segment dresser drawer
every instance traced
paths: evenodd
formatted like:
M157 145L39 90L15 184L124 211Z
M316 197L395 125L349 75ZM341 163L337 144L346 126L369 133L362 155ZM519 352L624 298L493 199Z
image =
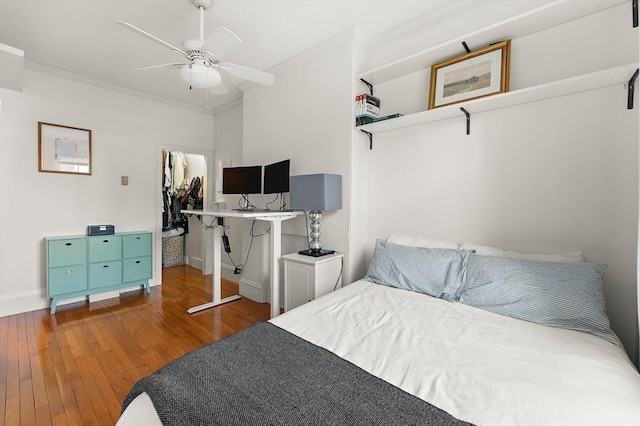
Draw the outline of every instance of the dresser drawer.
M87 273L86 264L78 265L50 268L48 271L48 293L49 297L72 292L82 291L87 289Z
M151 233L141 233L137 234L129 234L123 236L123 257L127 258L147 256L151 256Z
M127 282L145 280L150 279L152 275L151 256L145 256L147 257L128 258L123 260L123 282Z
M67 239L51 240L47 241L48 259L47 267L57 267L59 266L85 264L87 253L86 238L76 238L74 239Z
M90 264L89 269L89 289L111 286L120 284L122 279L122 262L120 260L116 261L95 263Z
M122 244L121 236L117 235L93 237L88 238L89 252L89 262L102 262L120 259L122 256Z

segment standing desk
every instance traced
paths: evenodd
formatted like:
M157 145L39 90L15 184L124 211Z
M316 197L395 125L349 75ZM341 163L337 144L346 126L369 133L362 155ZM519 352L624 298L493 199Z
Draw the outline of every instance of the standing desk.
M270 287L270 317L274 318L280 314L280 276L280 270L279 265L281 257L281 226L282 222L302 214L302 211L232 211L181 210L181 213L191 215L209 216L213 218L228 217L256 220L270 223L271 229L269 233L270 251L269 255L270 263L269 283ZM220 247L221 233L221 227L216 225L213 229L212 247L213 259L213 274L212 285L213 301L187 309L189 314L240 299L239 294L221 299L221 251Z

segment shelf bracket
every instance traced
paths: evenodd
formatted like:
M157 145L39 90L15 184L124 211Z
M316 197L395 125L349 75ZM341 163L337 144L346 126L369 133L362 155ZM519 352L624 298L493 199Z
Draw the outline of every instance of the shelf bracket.
M632 0L632 12L633 26L634 28L638 27L638 0Z
M361 78L360 77L360 81L364 83L369 89L371 97L372 96L374 96L373 87L373 85L367 81Z
M633 75L629 81L627 85L628 91L628 98L627 109L633 109L634 107L634 95L635 83L638 77L640 70L640 69L636 69L635 73Z
M467 53L471 53L471 51L466 42L465 41L461 41L462 45L464 48L466 52Z
M460 106L460 110L465 114L466 118L466 134L469 135L470 133L470 114L465 108L461 107Z
M369 140L369 149L372 150L372 148L373 134L369 132L362 129L360 129L360 131L368 136Z

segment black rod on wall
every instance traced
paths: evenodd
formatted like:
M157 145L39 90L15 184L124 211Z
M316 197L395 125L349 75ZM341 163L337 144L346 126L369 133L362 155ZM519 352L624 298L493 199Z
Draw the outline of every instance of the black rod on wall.
M466 134L469 135L470 133L470 114L465 108L461 107L460 106L460 110L465 114L466 118Z
M633 28L638 27L638 0L632 0L632 10Z
M369 140L369 149L372 150L372 146L373 134L369 132L362 129L360 129L360 131L368 136Z
M369 89L371 97L372 96L374 96L373 87L373 85L367 81L361 78L360 77L360 81L364 83Z
M635 73L633 75L629 81L627 87L628 85L628 100L627 109L633 109L634 107L634 95L635 83L638 77L640 70L640 69L636 69Z

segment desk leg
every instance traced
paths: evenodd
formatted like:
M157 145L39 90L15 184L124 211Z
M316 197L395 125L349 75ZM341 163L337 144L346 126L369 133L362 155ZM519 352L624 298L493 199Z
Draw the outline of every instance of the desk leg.
M279 279L281 252L281 220L275 220L271 223L270 242L270 258L271 262L270 269L270 294L271 298L270 303L270 317L273 318L280 315L280 279Z
M191 314L206 309L233 301L237 300L242 297L238 295L232 296L222 299L221 296L221 253L220 246L221 234L220 227L213 227L213 234L212 242L213 266L212 287L213 301L195 307L189 308L187 312Z

